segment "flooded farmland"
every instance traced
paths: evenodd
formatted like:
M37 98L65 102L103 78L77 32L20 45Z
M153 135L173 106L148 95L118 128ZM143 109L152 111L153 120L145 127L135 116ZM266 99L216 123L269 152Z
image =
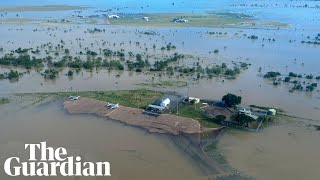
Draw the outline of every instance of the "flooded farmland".
M92 115L75 115L71 116L62 110L62 101L56 101L39 105L31 105L32 101L24 99L22 103L10 105L1 108L0 149L2 170L5 157L17 156L26 158L28 155L24 148L24 144L45 141L50 142L50 147L66 147L71 155L76 155L80 154L85 160L92 161L109 161L111 165L111 170L112 176L108 179L143 179L147 177L154 179L165 179L169 178L180 179L200 179L202 175L200 170L193 161L174 145L170 138L164 135L160 136L148 133L143 130L115 122L101 119ZM1 170L0 177L2 179L13 179L8 177ZM53 179L63 179L61 176ZM19 179L26 179L26 177L22 177ZM29 179L34 179L34 177L29 177ZM176 172L187 171L183 173Z
M0 97L11 97L16 93L66 92L70 94L81 91L131 90L144 88L164 92L171 92L207 100L217 100L227 93L237 94L243 98L241 106L258 105L281 109L285 115L277 117L278 122L265 128L259 133L246 132L235 130L226 130L219 140L216 151L223 155L233 173L238 172L242 175L259 179L317 179L317 170L320 165L318 154L320 148L318 127L320 123L320 60L320 1L280 1L226 1L192 0L171 2L166 0L153 2L145 0L108 1L98 0L93 2L85 0L71 1L66 5L63 1L48 1L31 0L27 2L18 0L0 3ZM143 130L88 115L69 115L61 107L62 103L57 101L41 106L34 105L27 99L20 104L15 102L0 106L0 156L2 160L15 154L21 154L25 143L46 141L53 146L62 146L93 161L103 159L110 161L112 169L111 179L198 179L218 178L204 173L194 159L175 144L179 139L147 133ZM31 62L41 61L41 65L28 67L19 60L26 52ZM231 72L238 70L236 75L229 75L223 70L215 73L216 68L225 65ZM280 72L275 78L266 78L267 72ZM20 75L12 80L8 75L11 70ZM45 71L55 69L53 76ZM120 15L118 20L107 15ZM19 59L10 64L6 59ZM0 180L7 177L0 173ZM77 62L83 62L79 69ZM175 22L186 19L185 23Z

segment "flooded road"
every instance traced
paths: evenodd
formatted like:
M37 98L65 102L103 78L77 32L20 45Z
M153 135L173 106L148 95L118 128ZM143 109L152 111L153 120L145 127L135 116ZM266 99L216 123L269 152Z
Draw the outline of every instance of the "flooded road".
M201 172L190 158L174 145L172 141L167 136L163 135L150 134L143 130L135 128L111 121L107 121L91 115L68 115L62 108L62 101L41 105L31 105L30 101L24 101L18 104L6 105L0 107L0 159L1 169L3 169L3 164L6 159L13 156L18 156L23 159L29 155L24 149L24 144L29 143L38 143L46 140L47 145L55 148L60 147L66 147L69 156L75 156L80 155L84 161L109 161L111 165L111 177L106 178L115 180L126 179L132 179L136 180L147 179L153 179L157 180L168 179L179 179L183 180L188 179L192 180L201 178ZM0 177L1 180L14 179L20 178L8 178L1 170ZM65 179L88 179L90 178L67 178ZM53 179L63 179L62 177L52 178ZM19 179L29 179L24 176ZM33 177L31 179L38 179Z

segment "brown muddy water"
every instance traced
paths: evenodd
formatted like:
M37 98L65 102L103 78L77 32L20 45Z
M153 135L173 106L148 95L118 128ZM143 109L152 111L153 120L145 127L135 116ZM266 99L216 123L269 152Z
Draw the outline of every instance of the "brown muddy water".
M308 35L312 37L318 32L314 30L288 29L249 29L199 28L144 28L113 26L101 26L93 25L49 27L30 25L19 26L22 30L14 26L2 24L0 31L1 38L0 47L4 47L4 52L0 52L0 56L10 52L18 47L27 48L34 48L50 41L55 46L63 39L66 47L73 53L82 50L85 46L94 51L99 52L99 48L109 48L113 50L125 49L126 53L130 51L151 56L149 59L151 63L156 60L160 60L176 52L195 56L191 58L179 61L180 66L191 66L195 62L199 62L202 67L211 66L224 62L231 66L232 61L251 63L249 69L242 72L236 80L227 80L223 77L210 79L202 79L198 81L190 80L195 77L178 77L178 73L171 77L164 74L160 78L158 72L152 72L148 74L125 71L109 71L105 69L90 72L83 70L72 78L66 76L68 68L63 69L56 80L45 80L39 73L31 69L30 74L26 74L17 81L0 80L0 93L10 93L66 91L105 90L133 89L142 87L135 85L141 83L156 82L164 80L176 80L190 82L189 88L185 87L179 88L172 87L166 88L155 88L159 90L165 90L176 91L186 95L194 96L205 99L219 99L227 92L242 95L244 105L255 104L280 108L295 116L304 117L319 120L320 108L319 102L320 96L319 86L313 93L302 92L288 93L294 85L284 83L280 86L273 86L271 80L262 79L263 74L269 71L278 71L285 75L291 72L306 74L312 73L316 76L320 75L319 67L320 61L318 61L319 45L303 45L299 41L306 40ZM161 51L160 47L170 42L178 48L174 51ZM89 29L97 28L106 28L106 33L83 33ZM256 40L247 39L244 34L250 35L255 34L260 38ZM8 72L12 67L0 67L0 73ZM142 34L146 31L153 31L157 34L153 36ZM84 39L81 49L76 39L80 37ZM222 35L208 35L207 32L222 32ZM215 49L220 49L219 54L209 54ZM102 40L109 42L106 46L102 46ZM56 62L64 55L62 54L58 57L54 57ZM306 83L319 82L303 79ZM19 68L12 68L22 72L26 71ZM157 46L156 50L152 49L153 43ZM258 72L259 67L263 68L262 72ZM141 42L138 47L135 42ZM145 48L150 48L146 53ZM268 41L269 38L276 41ZM81 57L85 60L86 56Z
M7 93L100 90L113 90L141 88L137 83L153 82L152 77L155 77L154 82L165 80L176 80L190 82L189 87L160 87L151 89L167 91L176 91L182 94L207 99L219 99L228 92L243 96L243 106L252 104L282 108L287 114L312 119L314 120L290 119L280 118L281 123L265 128L260 134L235 131L227 131L219 141L218 148L231 166L241 173L261 179L319 179L317 175L320 165L320 133L308 124L320 124L320 92L316 90L312 93L302 92L288 93L292 85L273 86L271 81L264 79L260 76L269 71L278 71L284 74L291 72L306 74L320 75L319 46L299 43L308 40L308 36L313 37L319 32L319 27L311 28L305 27L301 28L293 26L287 29L248 29L206 28L141 28L114 26L98 26L94 25L70 26L46 27L22 24L19 26L2 24L0 30L0 47L4 48L1 56L19 47L26 48L34 48L44 43L52 42L56 46L62 38L71 52L80 52L76 38L83 38L82 46L98 52L103 40L108 41L106 48L114 50L126 49L126 52L145 53L145 48L149 48L148 55L161 57L160 59L175 52L194 55L194 59L181 60L181 65L191 66L199 56L202 67L211 66L225 62L229 65L233 61L241 61L252 64L249 69L241 73L236 80L227 80L222 77L194 81L189 77L170 77L166 75L159 77L157 73L147 74L134 72L101 70L92 72L82 71L71 79L64 75L69 69L64 69L56 80L46 80L37 72L33 71L23 76L17 83L6 80L0 80L0 96L7 96ZM80 154L88 160L97 161L106 160L111 162L111 179L202 179L204 175L195 161L174 144L171 137L147 134L142 130L92 116L82 115L68 115L61 108L58 102L41 106L32 105L28 100L21 103L0 106L0 153L1 161L18 153L24 155L23 147L25 143L46 141L52 146L63 146L72 154ZM176 51L163 52L158 49L171 41L177 48ZM84 34L85 30L95 28L106 28L106 33ZM138 32L150 31L154 31L159 35L151 36L142 35ZM258 40L250 40L242 34L259 36ZM207 35L207 32L222 32L222 35ZM0 73L6 72L12 68L0 67ZM209 54L215 49L219 49L219 54ZM157 50L151 51L153 44L157 44ZM140 46L133 45L135 41L140 41ZM258 72L258 67L262 67L262 73ZM2 173L0 179L7 179ZM276 41L268 41L269 38Z
M143 179L175 179L180 180L191 179L189 180L199 179L203 175L198 166L194 161L173 143L168 136L162 135L150 134L143 130L135 128L119 123L102 119L91 115L68 115L62 108L62 101L54 101L49 103L38 105L32 105L32 101L20 101L17 103L6 105L0 107L0 159L1 169L3 168L3 164L6 159L13 156L17 156L23 158L29 156L24 149L24 144L29 143L35 143L46 141L50 147L66 147L69 156L81 155L85 161L109 161L111 165L111 172L112 176L107 178L116 180L121 179L134 179L138 180ZM8 178L1 170L0 177L1 180L12 179L28 179L24 177L12 178ZM75 179L88 179L76 177ZM62 177L52 179L63 179ZM31 179L37 179L33 177Z
M319 157L320 147L320 131L315 131L313 127L308 127L303 124L291 123L276 126L265 129L262 133L256 134L241 132L231 132L224 135L219 142L218 147L232 167L239 169L241 173L244 173L262 180L278 179L291 180L296 180L307 179L314 180L319 179L320 155Z

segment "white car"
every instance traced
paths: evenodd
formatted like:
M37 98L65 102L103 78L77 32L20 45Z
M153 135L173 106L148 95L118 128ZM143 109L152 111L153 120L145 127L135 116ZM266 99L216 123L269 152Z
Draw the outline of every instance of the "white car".
M79 96L71 96L70 94L69 99L72 100L77 100L81 97Z
M119 107L119 103L115 104L107 103L109 104L105 105L111 109L115 109Z

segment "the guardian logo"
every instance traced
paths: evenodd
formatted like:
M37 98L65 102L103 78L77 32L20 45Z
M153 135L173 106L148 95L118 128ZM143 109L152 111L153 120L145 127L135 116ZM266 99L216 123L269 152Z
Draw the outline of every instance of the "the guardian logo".
M46 147L46 142L42 142L39 144L25 144L25 150L29 149L29 158L27 162L20 162L20 157L12 157L7 159L4 164L4 170L8 176L14 176L71 176L111 176L110 171L110 162L81 162L81 156L72 157L74 156L67 157L67 150L61 147L56 149L50 147ZM40 159L36 159L36 152L40 153Z

